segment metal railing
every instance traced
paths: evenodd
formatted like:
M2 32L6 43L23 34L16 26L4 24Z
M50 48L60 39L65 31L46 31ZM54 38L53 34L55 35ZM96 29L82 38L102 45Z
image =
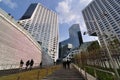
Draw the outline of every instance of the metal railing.
M82 74L85 79L86 80L116 80L115 73L111 71L107 70L94 67L90 66L79 66L75 64L73 64L76 69L81 73L82 73Z
M101 73L100 72L104 73L105 76L106 74L106 78L113 77L112 80L116 80L115 75L115 73L111 71L106 70L93 67L87 66L85 66L85 67L93 69L93 76L97 79L95 80L99 80L101 76L97 74ZM86 72L87 72L86 68L85 71ZM109 76L110 75L112 76ZM103 77L103 76L102 75L102 77Z
M3 80L7 78L7 79L12 77L10 76L9 76L5 78L2 79L2 76L7 75L5 76L12 74L15 74L15 76L13 75L12 78L14 76L14 79L11 80L22 80L24 77L24 80L28 80L29 78L28 77L34 76L30 79L33 80L39 80L47 78L45 77L51 74L56 70L60 68L61 67L57 67L61 65L42 65L42 67L38 66L38 63L35 63L33 68L31 69L23 69L25 68L21 69L20 68L16 69L12 69L11 67L11 69L8 70L4 69L6 70L1 70L2 74L5 73L4 75L0 75L1 76L0 79ZM10 65L12 64L9 65L5 65L8 67L9 66L9 68L10 68ZM33 73L35 74L30 74ZM14 65L16 65L15 63Z

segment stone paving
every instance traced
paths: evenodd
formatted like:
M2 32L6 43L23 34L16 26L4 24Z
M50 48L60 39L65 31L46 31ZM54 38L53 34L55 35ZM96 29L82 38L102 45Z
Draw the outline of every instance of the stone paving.
M81 74L74 68L73 67L70 69L65 69L61 68L61 69L56 71L52 74L41 80L85 80Z

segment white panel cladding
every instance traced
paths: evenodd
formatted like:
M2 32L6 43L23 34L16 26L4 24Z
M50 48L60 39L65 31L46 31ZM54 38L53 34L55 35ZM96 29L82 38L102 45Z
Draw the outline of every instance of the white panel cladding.
M29 26L28 30L31 34L37 41L42 42L42 47L46 52L47 53L51 56L51 54L58 54L58 38L57 40L58 36L58 23L57 14L51 10L48 9L39 3L38 2L36 9L35 7L35 11L33 13L32 17L30 18L31 22L30 21L31 26ZM55 57L56 60L58 56L57 55L53 57ZM24 20L19 21L21 22ZM57 47L54 47L55 46Z
M107 38L106 36L106 40L109 44L109 42L114 40L116 39L120 41L120 24L119 26L120 20L120 5L119 0L96 0L92 1L83 11L83 14L86 24L89 34L91 34L95 32L97 33L97 35L99 38L102 45L104 44L99 30L98 31L98 27L100 28L102 32L108 36ZM99 26L96 26L95 23L98 23ZM96 21L94 19L95 17Z
M29 34L25 32L25 29L24 31L21 27L20 29L21 26L18 26L11 21L13 21L12 19L10 20L6 18L5 17L5 16L0 13L0 26L1 24L0 29L0 69L7 69L12 68L10 67L14 68L18 68L19 66L19 65L21 58L24 62L24 63L28 60L29 60L33 59L35 63L39 63L37 64L38 66L41 61L41 50L37 43L35 41L34 43L33 37L32 39L30 35L29 37ZM9 16L8 14L7 16ZM15 66L13 67L11 66ZM24 65L25 67L25 64Z

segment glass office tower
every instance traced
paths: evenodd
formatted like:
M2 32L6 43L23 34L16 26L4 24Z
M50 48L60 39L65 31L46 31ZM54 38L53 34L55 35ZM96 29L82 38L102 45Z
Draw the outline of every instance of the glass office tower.
M83 43L82 34L81 33L79 24L73 24L69 29L69 38L65 40L60 42L59 45L59 51L60 49L59 54L59 58L61 58L66 57L69 53L67 52L71 50L69 49L72 49L79 48L82 43ZM69 48L68 44L69 46L69 44L73 47Z
M72 44L73 48L76 48L80 46L83 42L81 33L79 24L73 24L69 29L69 38L61 42L60 41L61 45L63 45Z

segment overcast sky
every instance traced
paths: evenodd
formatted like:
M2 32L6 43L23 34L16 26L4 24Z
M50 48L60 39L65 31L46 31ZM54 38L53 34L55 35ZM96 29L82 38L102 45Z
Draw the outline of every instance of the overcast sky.
M87 31L86 28L82 15L81 11L93 0L0 0L0 8L1 8L7 12L7 13L11 13L12 17L13 15L15 19L18 20L24 13L28 7L31 3L38 3L36 2L42 3L42 4L50 9L51 9L56 12L57 12L59 19L59 41L62 41L68 38L69 38L69 34L68 30L70 26L71 27L72 24L76 24L76 23L80 25L80 28L83 34L84 31ZM96 38L85 35L84 37L83 35L83 38L84 42L89 41L97 39Z

